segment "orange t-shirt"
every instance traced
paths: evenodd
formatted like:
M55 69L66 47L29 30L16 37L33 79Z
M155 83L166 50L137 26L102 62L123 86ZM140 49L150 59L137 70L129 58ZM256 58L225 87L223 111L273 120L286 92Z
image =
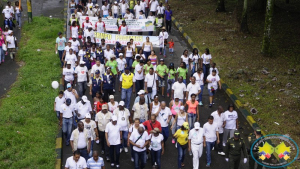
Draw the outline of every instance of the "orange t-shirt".
M172 41L168 42L169 46L169 48L173 48L174 46L174 42L170 42Z
M187 112L189 113L196 114L196 109L198 105L198 101L195 101L193 105L191 101L192 100L188 100L186 103L188 106L188 111Z

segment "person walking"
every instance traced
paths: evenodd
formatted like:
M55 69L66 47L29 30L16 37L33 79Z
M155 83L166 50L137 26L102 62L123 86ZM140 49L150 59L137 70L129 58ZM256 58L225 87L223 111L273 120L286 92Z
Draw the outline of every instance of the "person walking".
M145 103L147 104L148 108L150 108L150 103L151 101L149 97L147 96L149 95L145 95L145 91L144 90L140 90L138 93L138 95L135 99L134 104L139 102L140 99L143 98L145 99Z
M259 155L258 148L254 148L254 146L252 149L252 147L255 142L257 143L257 140L260 140L262 136L261 130L260 128L256 128L254 131L254 133L250 133L249 137L248 135L249 146L249 150L252 151L253 155L253 158L249 157L249 169L255 169L255 164L257 159L260 163L262 161L259 159ZM263 167L263 166L257 163L257 165L256 169L262 169ZM263 147L264 143L264 141L262 141L259 145L259 147ZM253 159L255 158L256 160Z
M62 84L64 88L65 90L68 83L73 84L74 84L75 79L74 74L74 70L75 69L71 68L71 61L68 61L67 64L66 68L63 68L63 74L62 72L63 77L62 77L63 79Z
M207 76L206 82L208 83L209 99L210 102L209 107L212 107L213 103L214 105L213 98L214 100L214 95L215 95L218 88L218 85L221 90L221 85L220 78L217 74L216 76L216 70L213 70L211 75Z
M139 102L135 103L134 104L132 108L131 115L131 119L137 119L137 117L140 121L140 123L144 123L142 122L147 121L150 113L148 107L148 106L145 102L145 98L141 98L140 97Z
M181 128L184 122L188 122L188 115L185 111L185 107L184 106L180 106L180 113L177 113L173 122L171 126L171 130L173 130L173 128L175 128L175 132L176 131ZM174 139L176 138L174 133L173 137ZM175 142L175 146L177 149L177 145ZM175 141L176 143L176 140Z
M223 148L221 140L222 142L223 140L223 135L224 129L223 129L225 126L225 118L224 111L222 106L219 106L217 110L210 114L214 117L214 122L218 127L219 136L220 142L217 144L218 154L223 156L226 154L223 152Z
M133 57L135 54L135 52L131 46L131 43L129 42L127 42L127 47L125 47L124 52L124 56L126 60L126 63L127 67L125 67L130 69L128 70L131 70L133 61Z
M87 169L87 164L85 159L83 159L85 158L81 156L80 151L77 150L73 152L73 156L67 158L65 166L65 169L77 169L77 168L79 169L79 166L81 167L80 169Z
M192 94L191 96L191 100L186 101L185 107L188 107L188 120L190 129L192 129L195 127L192 125L197 121L199 121L199 116L200 118L199 114L198 101L196 99L196 94ZM193 124L191 124L192 122Z
M168 33L171 33L172 19L172 15L173 17L172 11L170 5L168 5L166 11L165 9L164 19L166 24L166 28Z
M89 157L92 157L93 154L92 153L94 149L93 148L95 142L98 143L99 143L99 133L97 129L97 126L94 120L91 120L91 116L92 117L90 113L87 113L84 120L80 120L83 122L84 126L84 128L90 132L91 138L91 146L90 150Z
M164 93L165 91L165 77L168 71L168 67L164 64L164 59L160 59L160 63L157 67L155 72L158 76L159 90L161 89L161 93L162 97L165 97Z
M90 169L105 169L105 166L103 158L100 157L98 151L93 151L92 153L92 157L87 160L87 168Z
M158 128L154 128L151 132L151 135L149 135L150 139L150 143L151 157L151 165L154 166L155 166L155 162L157 167L159 169L161 168L161 155L165 154L164 153L164 137L161 133L160 135L160 130Z
M111 71L111 67L107 67L106 69L106 73L103 74L101 80L102 78L101 85L101 93L105 94L104 95L103 99L105 100L103 101L107 103L109 100L109 95L112 95L114 92L115 84L115 80L114 76Z
M144 129L143 127L139 127L138 130L138 132L132 132L129 139L130 144L133 145L134 157L134 163L135 169L141 169L145 168L147 158L146 153L146 147L149 143L149 138L148 134ZM139 164L140 162L140 166Z
M0 34L0 66L2 62L3 64L5 60L5 51L3 49L5 45L6 47L6 40L5 36L2 31L1 29Z
M153 46L152 41L151 43L149 37L146 37L146 42L143 42L142 49L145 56L146 63L148 61L148 57L150 56L152 49L153 51Z
M229 169L239 169L240 160L241 156L241 150L243 153L244 159L244 163L248 162L247 161L248 156L246 150L244 140L242 139L238 130L234 131L234 137L229 138L226 144L225 149L225 159L228 163L229 161Z
M193 169L198 169L199 167L199 158L201 158L203 150L203 146L206 147L206 145L204 133L204 129L200 127L200 123L199 122L195 122L194 124L194 128L189 131L188 144L189 146L188 151L192 153L193 157Z
M203 106L202 99L202 97L204 89L204 76L202 68L198 68L196 73L193 74L193 77L195 77L196 82L200 87L201 90L198 96L198 101L200 106Z
M238 115L236 111L233 109L235 109L233 104L231 104L228 106L228 110L224 113L225 119L225 123L223 139L223 146L225 146L229 135L229 138L233 137L234 131L239 129L238 119Z
M139 90L144 89L144 70L143 68L144 64L144 60L140 60L140 62L135 66L134 70L135 74L134 72L134 77L136 81L135 83L136 85L136 91L141 91Z
M63 91L59 91L59 93L57 97L55 98L54 105L54 111L56 114L59 121L60 119L60 109L63 104L64 104L66 99L65 99Z
M145 92L149 98L154 99L155 94L156 96L158 85L158 80L157 76L158 77L156 73L154 73L154 69L152 68L150 68L148 74L146 74L145 79Z
M126 67L125 70L124 74L123 72L120 78L119 92L123 92L121 94L121 99L127 104L125 104L127 109L129 109L130 105L131 97L132 93L135 93L135 83L136 81L134 77L134 74L130 72L130 68L128 67Z
M178 98L180 102L181 101L183 104L185 100L186 85L183 82L183 77L179 77L177 82L174 83L172 87L172 94L171 99L174 98L172 99Z
M18 47L17 42L17 38L13 35L13 31L11 30L8 31L8 36L6 36L7 48L8 51L12 60L14 61L15 59L15 55L17 51Z
M59 31L58 36L56 39L55 52L59 54L59 58L61 62L61 68L63 67L64 63L62 59L65 47L67 42L65 36L64 38L61 32L60 33Z
M138 129L141 125L141 127L145 127L141 124L140 125L140 120L141 119L138 118L134 119L134 120L133 124L130 125L128 134L128 138L127 145L130 146L131 150L131 161L134 162L134 158L133 145L131 145L129 139L132 133L134 132L138 132Z
M189 57L189 59L191 63L191 75L193 75L199 67L201 65L198 63L202 63L200 61L200 57L198 53L198 49L196 48L195 47Z
M172 117L170 123L170 125L171 127L174 122L175 118L178 113L180 113L180 107L183 106L182 102L179 101L179 98L175 98L175 99L170 101L169 105L170 111L171 109ZM176 128L174 127L170 130L172 131L172 135L174 135L176 130ZM172 142L174 144L175 144L175 140L173 137Z
M121 139L122 139L120 147L120 154L123 150L123 147L126 154L128 151L127 145L128 135L128 130L130 122L129 120L130 116L130 113L128 109L123 107L125 105L123 101L120 101L119 106L118 108L114 110L113 115L117 117L117 122L120 127L120 131L122 132L122 136Z
M85 160L88 160L90 151L91 149L91 135L90 131L84 128L84 125L82 121L79 121L78 124L78 128L73 131L70 139L71 147L73 152L77 150L79 151L81 156L85 158Z
M187 148L188 150L188 138L189 126L188 122L184 122L180 128L178 129L174 135L175 138L177 138L177 142L178 158L178 169L180 169L184 167L184 161L186 150Z
M148 120L142 123L145 127L147 130L147 131L149 135L151 131L155 128L158 128L161 132L162 130L161 125L159 121L156 120L156 115L152 114L150 117L150 120Z
M89 101L85 95L83 95L81 101L78 102L75 107L75 114L76 114L74 123L75 129L77 126L77 122L78 122L84 119L87 113L90 113L92 116L92 110L90 101Z
M85 93L87 87L87 83L89 82L88 74L88 70L86 66L85 67L85 63L84 61L80 61L80 65L75 68L75 77L77 77L77 82L79 90L79 97L81 98Z
M120 146L122 138L122 133L121 128L117 123L117 118L116 116L112 116L112 121L107 124L105 130L105 137L107 145L109 148L110 159L111 163L111 167L121 168L120 167L119 159L120 155ZM116 159L115 161L115 157L116 155Z
M208 48L206 48L204 53L202 54L200 59L200 63L202 62L202 66L201 63L200 65L203 70L204 76L204 80L205 82L209 74L210 65L212 64L212 57Z
M15 4L15 17L18 24L18 28L21 29L22 21L21 21L23 9L21 5L20 6L19 1L16 1Z
M112 114L112 113L107 110L107 105L105 104L103 105L102 106L102 110L96 114L95 120L99 133L100 144L101 150L101 154L104 155L105 155L107 161L109 161L109 148L107 144L107 141L105 137L105 130L107 125L111 120L113 115Z
M213 115L208 117L208 122L207 122L203 125L204 133L206 144L207 162L206 167L210 167L211 163L211 151L215 145L216 140L217 140L217 144L219 144L220 140L219 138L218 127L216 123L213 123L214 119Z
M196 83L196 79L193 75L190 79L191 81L187 86L186 94L186 98L189 100L191 100L191 95L194 94L196 95L196 101L198 98L199 93L200 95L201 90L200 85Z
M90 82L90 94L92 97L93 99L96 95L96 93L101 91L101 85L102 83L100 75L100 71L98 70L95 71L95 76L92 76Z
M66 99L70 98L71 100L71 104L74 104L74 106L77 102L77 100L79 97L76 90L71 87L73 86L69 83L68 83L66 88L67 88L64 92L64 96Z
M167 97L170 97L171 93L171 91L172 87L175 82L175 79L176 71L174 67L174 63L172 62L171 62L168 69L167 74L168 78L167 83L168 86L167 91Z
M160 107L159 112L155 115L157 116L157 120L159 121L161 125L162 130L161 134L162 133L164 139L164 141L165 144L169 136L169 123L172 117L172 115L171 111L169 107L166 107L166 102L164 101L162 101Z
M154 71L156 71L156 68L158 64L158 59L157 55L156 55L154 50L152 50L151 52L151 56L150 54L148 58L151 62L151 63L153 66Z
M71 104L71 99L69 98L67 98L65 103L60 107L60 126L62 127L62 131L64 135L64 140L67 147L70 143L70 139L72 131L73 123L73 118L74 106L75 105Z
M186 78L187 79L188 70L187 66L185 62L181 62L180 65L181 66L177 68L177 80L180 76L181 77L183 78L183 82L186 86L187 82Z
M118 108L118 102L114 100L114 95L111 95L109 96L108 109L111 113L112 112L117 108Z

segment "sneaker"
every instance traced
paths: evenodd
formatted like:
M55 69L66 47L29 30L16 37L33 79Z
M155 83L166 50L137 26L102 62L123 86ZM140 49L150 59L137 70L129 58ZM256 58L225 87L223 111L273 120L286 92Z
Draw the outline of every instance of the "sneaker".
M120 154L123 150L123 148L120 148Z
M209 104L210 109L212 106L212 104Z
M127 154L128 151L128 148L126 147L125 146L124 150Z
M199 103L200 106L203 106L203 104L201 100Z
M214 150L214 147L212 147L212 150Z
M177 142L175 145L176 149L177 147Z
M223 144L224 148L226 145L224 142Z
M157 165L156 161L154 165L156 166Z
M172 139L172 143L175 144L175 139Z
M104 153L103 149L101 152L102 156Z
M149 157L147 153L146 157L147 161Z
M220 155L224 156L226 154L223 152L218 152L218 155Z
M213 100L212 102L213 106L215 104Z
M210 163L208 163L207 162L206 167L210 167Z
M108 157L106 157L106 161L110 161L110 158Z
M131 162L134 162L134 158L131 158Z
M116 168L120 168L120 165L116 165Z
M114 163L111 163L111 167L114 167L115 166Z

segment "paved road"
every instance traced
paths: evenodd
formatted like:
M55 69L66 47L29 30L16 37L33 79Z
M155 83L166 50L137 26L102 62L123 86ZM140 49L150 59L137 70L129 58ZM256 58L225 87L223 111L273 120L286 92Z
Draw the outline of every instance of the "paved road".
M5 55L5 62L1 64L0 69L0 97L6 97L6 93L9 89L10 87L15 81L18 74L18 69L22 64L11 60L8 54L6 57ZM63 14L64 2L59 2L59 0L37 0L39 1L34 1L32 2L32 6L33 16L42 16L40 15L48 16L52 15L53 17L62 18L63 18ZM24 11L22 14L22 23L27 22L27 9L26 0L22 0L22 2L21 3ZM15 28L14 31L15 31L15 35L19 41L21 37L21 32L20 30ZM2 13L1 16L2 18Z
M216 95L215 105L211 108L208 107L209 102L208 97L209 97L208 93L207 86L205 86L203 97L203 102L204 106L200 108L200 122L201 128L206 121L207 123L207 119L210 114L217 109L218 105L223 106L226 110L228 104L232 103L229 97L221 90L218 91ZM187 44L182 37L179 31L173 28L172 29L172 33L169 37L174 39L175 44L174 51L175 53L173 57L168 56L164 59L167 66L170 62L174 62L176 69L179 65L180 61L180 57L185 49L192 50ZM165 154L162 157L162 168L167 169L172 169L177 167L177 150L171 142L171 138L170 136L167 142ZM224 169L228 168L228 164L225 161L224 157L217 154L217 151L212 151L212 161L211 168L215 169L224 168ZM239 121L243 138L246 139L250 132L252 132L252 129L246 120L242 116L242 115L239 111ZM130 152L126 154L123 150L120 157L120 168L134 168L134 164L130 160ZM66 159L72 155L71 147L63 144L62 167L64 167ZM192 157L186 153L185 164L185 168L190 169L192 168ZM201 159L200 157L200 168L204 168L206 164L206 154L204 149ZM119 92L115 92L115 100L119 102L121 100L121 96ZM169 98L163 98L159 94L159 100L161 101L163 100L169 103ZM241 160L240 168L243 169L248 168L248 165L243 164ZM151 168L150 158L147 162L146 168L149 169ZM100 146L95 144L93 149L100 151ZM110 163L105 162L106 169L110 169ZM157 54L159 54L159 48L155 49ZM91 98L87 92L86 94L91 102ZM134 97L132 97L131 105L132 107ZM159 59L163 58L162 55L158 55ZM67 34L69 37L69 32ZM67 27L67 31L69 30Z

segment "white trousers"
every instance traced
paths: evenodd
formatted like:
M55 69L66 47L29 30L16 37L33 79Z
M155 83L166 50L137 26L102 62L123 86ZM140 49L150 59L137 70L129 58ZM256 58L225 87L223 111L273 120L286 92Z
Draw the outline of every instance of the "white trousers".
M199 144L201 145L191 144L191 148L193 156L193 169L199 169L199 159L202 155L203 149L203 143Z

